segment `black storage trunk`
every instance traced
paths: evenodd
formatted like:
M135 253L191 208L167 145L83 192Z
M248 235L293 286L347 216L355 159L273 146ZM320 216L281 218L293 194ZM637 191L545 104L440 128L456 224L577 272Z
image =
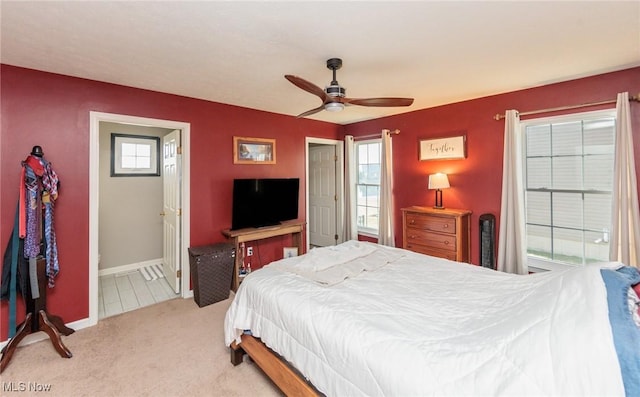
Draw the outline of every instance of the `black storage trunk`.
M195 302L201 307L227 299L229 297L235 258L235 249L233 244L229 243L221 243L217 244L189 248L191 280L193 286Z

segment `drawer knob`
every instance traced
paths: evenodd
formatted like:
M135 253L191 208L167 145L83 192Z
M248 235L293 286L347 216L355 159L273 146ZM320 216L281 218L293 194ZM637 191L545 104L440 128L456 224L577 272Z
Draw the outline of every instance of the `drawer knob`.
M447 245L449 244L449 241L444 241L444 244Z
M409 222L410 224L414 224L415 222L414 218L413 220L412 218Z
M444 224L444 226L443 226L445 229L448 228L448 224Z

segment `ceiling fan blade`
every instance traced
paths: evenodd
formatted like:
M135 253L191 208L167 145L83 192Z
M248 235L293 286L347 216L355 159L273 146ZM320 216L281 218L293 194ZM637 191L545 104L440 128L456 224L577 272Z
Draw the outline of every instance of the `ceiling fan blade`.
M365 106L374 107L392 107L409 106L413 103L414 99L412 98L372 98L356 99L344 98L342 103L353 105Z
M314 114L323 110L324 110L324 103L323 105L300 114L297 116L295 117L297 118L301 118L309 115Z
M292 83L298 87L312 94L317 96L321 99L323 103L330 99L328 97L323 89L299 77L292 75L285 75L284 77Z

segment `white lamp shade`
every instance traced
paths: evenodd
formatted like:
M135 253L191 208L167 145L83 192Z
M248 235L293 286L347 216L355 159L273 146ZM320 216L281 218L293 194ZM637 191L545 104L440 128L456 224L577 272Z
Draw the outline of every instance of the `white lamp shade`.
M450 186L447 175L443 173L435 173L437 174L433 174L429 175L428 188L429 189L440 189L449 188Z

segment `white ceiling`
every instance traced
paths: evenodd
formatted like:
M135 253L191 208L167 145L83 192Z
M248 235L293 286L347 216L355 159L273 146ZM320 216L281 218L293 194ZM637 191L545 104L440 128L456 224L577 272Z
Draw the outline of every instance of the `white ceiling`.
M378 108L350 106L338 113L320 112L308 118L344 124L622 69L640 65L640 1L531 2L431 1L352 1L166 2L42 2L1 0L1 63L291 115L296 115L320 105L320 100L285 80L284 74L294 74L324 88L331 80L331 71L325 67L327 58L342 57L344 64L336 76L350 98L415 97L412 107Z

